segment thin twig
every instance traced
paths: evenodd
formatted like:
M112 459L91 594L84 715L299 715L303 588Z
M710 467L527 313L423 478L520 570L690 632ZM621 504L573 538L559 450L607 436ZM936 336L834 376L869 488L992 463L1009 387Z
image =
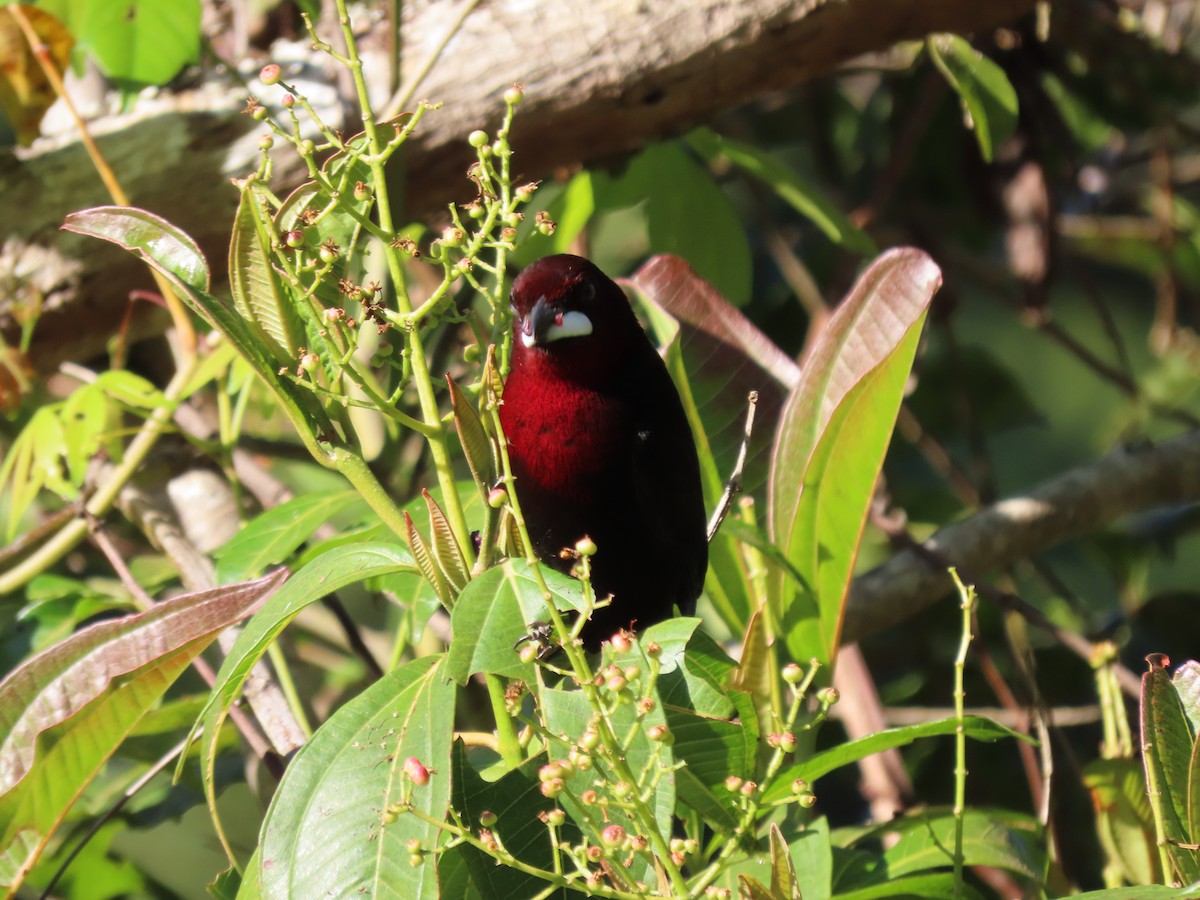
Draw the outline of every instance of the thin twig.
M758 397L757 391L751 391L747 397L747 407L742 440L736 461L718 505L709 522L707 530L707 540L711 542L731 507L734 496L743 490L742 479L750 440L752 433Z
M1007 592L976 578L962 566L930 547L915 540L905 529L896 527L880 516L872 520L892 539L933 567L942 572L957 569L964 581L972 585L977 595L1005 609L1017 612L1031 624L1039 628L1082 659L1089 662L1096 658L1098 646L1080 635L1056 625L1038 609L1011 592ZM1132 697L1140 694L1140 678L1127 668L1114 663L1114 670L1123 690Z

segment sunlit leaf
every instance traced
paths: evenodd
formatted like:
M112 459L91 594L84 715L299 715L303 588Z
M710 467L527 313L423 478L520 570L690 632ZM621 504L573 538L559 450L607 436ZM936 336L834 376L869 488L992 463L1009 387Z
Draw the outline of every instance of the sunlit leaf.
M0 861L0 881L10 886L17 884L35 861L70 806L136 724L194 658L224 628L248 614L278 587L285 573L277 572L258 581L180 596L156 605L146 612L90 626L26 661L0 683Z
M210 694L189 738L194 738L197 728L204 727L203 754L205 785L211 796L217 732L255 665L286 626L304 607L347 585L378 575L416 570L411 556L405 548L393 543L374 543L334 547L299 570L245 626L227 653Z
M509 559L493 567L471 581L461 593L452 611L453 634L446 669L448 676L463 684L471 675L481 672L532 680L532 666L521 662L514 644L529 632L531 623L548 621L548 611L539 586L527 561ZM543 567L541 571L559 610L578 609L583 605L582 590L579 582L559 572Z
M968 118L968 126L974 131L984 160L991 163L997 149L1016 130L1018 107L1016 92L1004 71L995 63L973 48L967 40L955 34L938 34L930 37L927 44L932 59L961 100Z
M143 210L131 207L110 206L96 208L68 214L62 226L64 230L98 237L116 244L133 253L178 281L197 292L206 292L209 288L209 268L200 249L190 236L161 217Z
M333 433L332 423L312 394L278 375L279 366L268 344L255 332L234 307L208 293L209 273L207 264L195 242L179 229L157 216L139 209L124 207L99 207L67 215L62 229L107 240L137 255L165 276L175 285L185 303L212 327L220 331L267 386L297 428L325 436Z
M797 591L781 573L774 576L770 596L776 607L774 618L794 660L816 659L827 665L833 661L840 635L843 606L875 482L883 462L928 307L941 281L941 272L927 255L916 249L896 249L882 255L865 272L825 326L805 362L800 379L785 405L776 435L769 486L769 518L771 538L792 562L808 589Z
M805 760L782 769L773 785L766 791L765 798L768 802L786 797L794 780L800 778L811 783L835 769L852 764L879 752L904 746L922 738L954 734L958 723L953 716L939 720L884 730L817 753ZM1003 738L1013 738L1033 743L1033 739L983 716L965 715L963 721L963 733L970 739L990 742Z
M80 3L73 0L39 0L39 4L56 13L79 40L81 49L89 51L108 78L140 84L164 84L175 76L183 66L199 59L201 6L199 0L173 0L169 4L150 0L127 0L121 3Z
M1163 832L1158 839L1166 842L1167 852L1182 883L1189 884L1200 881L1200 855L1185 846L1197 841L1190 831L1189 800L1195 737L1176 688L1163 665L1165 659L1159 656L1150 656L1148 671L1143 674L1141 701L1141 742L1148 789L1152 796L1157 794Z
M324 523L353 505L366 505L356 491L313 492L298 496L265 511L256 517L216 552L218 579L223 582L235 581L250 576L268 566L282 563Z
M451 789L451 744L456 688L443 674L440 656L426 656L392 671L342 707L314 735L291 762L273 800L263 825L258 874L262 897L286 899L300 896L355 895L406 900L437 896L436 865L431 855L421 866L410 866L408 842L414 840L428 850L439 844L439 828L398 807L410 796L413 808L438 821L445 817ZM404 762L413 756L432 772L427 785L416 785L403 777Z

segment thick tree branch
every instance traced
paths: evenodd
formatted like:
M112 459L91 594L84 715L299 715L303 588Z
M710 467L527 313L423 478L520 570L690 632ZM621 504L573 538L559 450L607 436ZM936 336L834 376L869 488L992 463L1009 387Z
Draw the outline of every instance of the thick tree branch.
M1040 553L1068 539L1095 531L1126 515L1159 507L1200 501L1200 431L1195 431L1151 447L1116 450L1093 464L1078 467L1018 497L1009 498L939 531L924 544L948 561L980 577ZM914 551L904 551L853 581L843 632L845 642L855 641L881 631L913 615L949 593L953 586L945 571L937 568Z
M670 0L633 4L618 0L493 0L474 9L414 93L444 103L444 109L426 118L405 160L407 207L415 216L471 194L465 171L472 157L464 139L471 129L493 126L502 108L499 95L512 83L524 83L527 97L514 134L515 165L525 178L538 179L562 165L608 159L711 119L714 114L827 73L855 57L936 31L981 32L1013 21L1032 8L1034 0L805 0ZM8 217L0 237L0 331L10 343L18 336L19 307L42 303L45 310L31 350L36 367L47 372L66 359L85 359L99 352L121 323L131 290L153 288L144 266L115 248L57 231L65 213L108 201L79 145L69 139L44 142L17 160L0 160L0 204L21 214ZM236 86L209 81L193 92L149 100L128 117L95 123L102 147L134 203L165 216L197 238L218 277L223 271L237 193L227 182L254 169L258 125L239 113L243 93ZM404 62L406 78L418 71L445 37L465 0L405 3ZM383 109L387 99L387 22L364 16L367 67ZM135 335L162 329L166 317L140 303L130 327ZM318 84L329 102L328 78L316 59L299 66L298 80ZM301 175L294 167L281 180L295 183Z

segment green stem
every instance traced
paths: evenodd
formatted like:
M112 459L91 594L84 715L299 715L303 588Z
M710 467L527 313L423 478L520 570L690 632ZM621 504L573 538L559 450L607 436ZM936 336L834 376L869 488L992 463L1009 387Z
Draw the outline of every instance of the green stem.
M404 539L407 533L403 513L360 455L346 448L337 448L327 455L330 461L330 466L348 480L363 497L371 508L379 517L399 538Z
M267 651L271 659L275 672L276 679L287 702L293 716L306 738L312 738L313 731L304 709L282 649L276 641L268 645Z
M469 564L473 562L473 547L468 526L456 488L446 429L441 419L419 330L413 328L406 335L422 416L429 430L427 438L434 467L443 496L443 507L459 545ZM389 236L396 233L381 154L382 148L369 98L365 79L345 0L335 0L348 51L348 63L354 82L361 111L365 138L370 150L368 162L371 171L380 229ZM402 314L411 313L411 301L407 291L403 262L397 248L385 243L384 250L399 309Z
M506 766L516 769L523 761L523 753L513 720L509 715L505 701L505 686L503 680L493 674L486 674L485 679L497 728L497 737L501 756Z
M966 744L964 718L965 695L964 674L967 655L972 638L972 612L975 600L974 588L964 586L955 569L949 570L961 597L962 621L962 636L955 661L954 698L956 723L955 734L956 761L955 768L955 801L953 811L955 822L954 867L954 898L963 897L963 851L966 768Z

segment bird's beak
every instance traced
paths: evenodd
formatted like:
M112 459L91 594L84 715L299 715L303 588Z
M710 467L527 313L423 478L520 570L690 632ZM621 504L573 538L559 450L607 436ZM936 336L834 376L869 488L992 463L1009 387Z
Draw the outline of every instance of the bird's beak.
M555 309L544 297L540 297L520 325L522 343L527 347L543 346L562 338L584 336L592 333L592 322L582 311L574 310L565 312Z

